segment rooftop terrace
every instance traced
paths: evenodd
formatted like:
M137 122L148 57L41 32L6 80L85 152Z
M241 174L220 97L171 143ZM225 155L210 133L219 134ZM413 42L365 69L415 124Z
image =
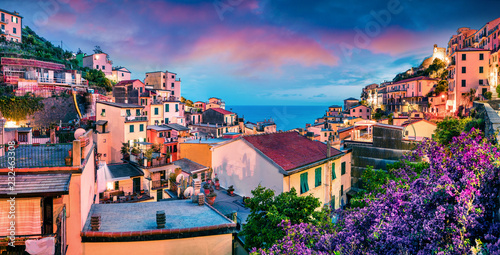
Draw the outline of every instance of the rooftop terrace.
M15 155L16 168L43 167L55 167L66 166L65 161L65 157L69 156L69 150L73 148L73 144L66 144L28 145L18 145L13 151ZM13 155L9 155L9 152L6 152L5 155L0 157L0 168L7 168L9 165L8 157Z

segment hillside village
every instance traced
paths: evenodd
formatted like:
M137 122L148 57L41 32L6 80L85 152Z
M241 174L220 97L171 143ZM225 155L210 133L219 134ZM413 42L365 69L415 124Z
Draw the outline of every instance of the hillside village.
M399 74L391 81L368 85L362 90L360 99L351 97L344 100L344 105L332 105L312 123L292 130L280 131L271 118L252 123L227 108L223 99L215 97L193 101L183 97L182 75L170 70L149 70L142 79L133 79L130 70L115 62L97 46L93 54L67 52L40 37L31 29L21 27L23 17L18 13L1 9L0 78L2 91L0 129L2 143L8 145L0 147L0 197L9 198L11 193L10 176L15 171L16 208L24 212L16 217L16 247L9 247L10 234L7 220L0 220L0 237L6 237L9 242L0 242L0 251L17 252L27 250L35 241L46 240L57 254L138 254L155 253L159 248L163 253L220 254L248 254L243 230L251 213L247 200L259 185L274 190L277 195L295 190L301 198L311 195L333 210L346 207L363 188L362 174L368 169L388 170L387 165L395 163L418 143L434 136L439 122L451 117L469 116L473 112L483 111L487 115L484 131L492 133L498 125L498 100L500 18L488 22L480 29L459 28L445 49L434 45L432 56L422 61L421 65ZM2 212L9 212L10 205L7 199L1 199L0 206ZM15 152L16 158L14 171L9 156ZM37 47L45 47L46 52L39 51Z

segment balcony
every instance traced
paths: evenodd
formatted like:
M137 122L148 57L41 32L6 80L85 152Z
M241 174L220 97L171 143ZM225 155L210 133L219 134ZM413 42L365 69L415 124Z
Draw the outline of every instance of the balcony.
M87 81L85 79L81 78L80 80L74 79L57 78L57 77L52 78L44 77L39 77L35 79L37 79L38 83L46 83L62 85L64 84L67 85L80 85L85 86L87 85Z
M8 24L9 23L9 19L5 18L4 19L0 19L0 23Z
M143 122L148 120L147 117L148 116L127 116L125 119L126 124L128 122Z
M168 188L169 186L169 180L163 179L159 180L152 181L152 190L162 189L164 188Z

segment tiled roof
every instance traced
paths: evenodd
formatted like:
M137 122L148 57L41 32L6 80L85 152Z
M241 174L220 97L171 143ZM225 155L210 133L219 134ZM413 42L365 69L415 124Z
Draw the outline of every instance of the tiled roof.
M142 83L139 79L136 79L132 80L123 80L117 83L115 86L121 86L130 84L136 81L138 81Z
M16 175L16 179L15 192L19 195L37 194L44 193L63 193L67 194L69 190L69 185L71 177L71 174L31 174L29 175ZM9 175L0 175L0 195L5 195L11 192L8 185L8 179Z
M187 173L191 173L206 169L209 167L207 167L192 161L186 158L181 159L177 160L171 163L181 168L182 170L183 171Z
M108 167L113 178L134 177L138 176L142 176L145 174L144 173L131 164L125 163L119 163L117 164L109 164Z
M351 97L346 99L343 101L352 100L358 100L358 99Z
M172 124L165 124L162 126L166 126L171 128L177 131L189 131L190 129L186 127L175 123L170 123Z
M296 132L283 132L281 133L275 133L259 135L245 136L243 138L254 147L265 155L270 159L287 171L309 164L325 159L327 155L327 148L326 144L319 142L310 140ZM332 147L331 150L331 156L340 155L340 151Z
M211 108L208 110L213 110L220 113L225 115L228 114L234 114L234 113L221 108Z

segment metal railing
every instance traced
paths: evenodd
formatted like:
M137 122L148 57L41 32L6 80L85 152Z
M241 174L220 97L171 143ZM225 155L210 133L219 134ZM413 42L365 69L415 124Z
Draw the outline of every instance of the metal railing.
M65 158L69 156L69 151L73 148L73 144L66 144L19 144L14 146L4 145L0 150L0 168L6 168L10 166L10 162L9 157L14 157L15 168L47 167L58 167L67 165Z
M168 180L162 179L164 180L160 180L152 181L152 189L168 188L169 184L169 180Z

